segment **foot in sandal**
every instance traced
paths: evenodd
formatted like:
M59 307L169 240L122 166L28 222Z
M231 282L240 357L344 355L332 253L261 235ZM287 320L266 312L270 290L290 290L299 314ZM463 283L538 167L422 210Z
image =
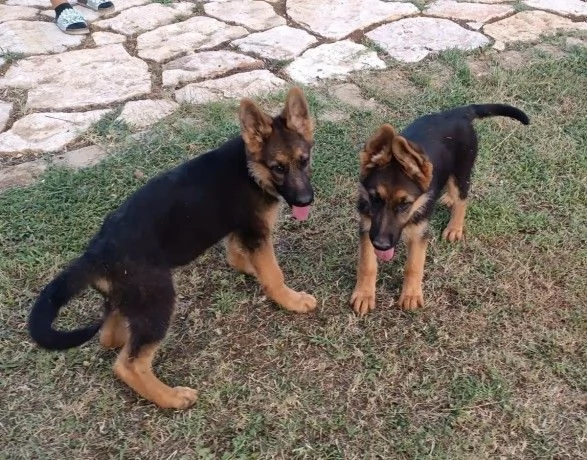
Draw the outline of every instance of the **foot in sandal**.
M102 14L110 12L115 9L114 5L111 1L105 0L77 0L77 3L82 6L86 7Z
M57 27L64 33L76 35L85 34L89 33L88 25L83 16L68 3L63 3L55 8L56 19L55 20Z

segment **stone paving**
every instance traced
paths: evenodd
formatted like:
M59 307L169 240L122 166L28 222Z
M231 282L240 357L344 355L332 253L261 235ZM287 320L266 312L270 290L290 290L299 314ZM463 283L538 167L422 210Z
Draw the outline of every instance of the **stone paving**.
M180 103L203 103L221 99L260 95L283 88L292 83L315 85L326 79L345 80L354 72L383 69L392 61L417 62L436 52L452 48L469 50L490 46L501 51L515 43L538 41L541 35L564 31L587 30L587 2L583 0L446 0L424 1L338 0L238 0L188 1L114 0L116 10L104 18L88 9L76 6L90 23L90 35L72 36L60 32L53 23L54 14L47 0L0 0L0 190L3 181L13 183L15 177L32 177L45 169L42 160L30 161L28 173L23 160L49 153L64 164L78 165L67 148L105 114L121 109L119 117L134 129L143 129L173 112ZM100 156L99 148L89 154L82 149L79 157L94 163Z

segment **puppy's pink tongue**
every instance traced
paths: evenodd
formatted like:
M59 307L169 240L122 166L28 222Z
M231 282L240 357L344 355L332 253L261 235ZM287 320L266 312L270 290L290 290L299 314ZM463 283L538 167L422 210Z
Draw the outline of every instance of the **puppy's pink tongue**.
M296 206L292 206L291 208L293 217L297 220L303 221L307 219L309 215L311 207L310 205L301 207Z
M375 253L378 259L382 261L390 261L394 256L394 248L392 248L387 250L383 251L375 249Z

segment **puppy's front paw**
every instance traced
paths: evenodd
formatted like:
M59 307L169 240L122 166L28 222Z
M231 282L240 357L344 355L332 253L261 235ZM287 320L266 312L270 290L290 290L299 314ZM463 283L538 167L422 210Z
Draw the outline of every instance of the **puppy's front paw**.
M314 310L317 306L317 302L315 298L311 295L304 292L299 292L291 290L286 300L281 305L286 309L298 313L306 313Z
M442 236L446 240L450 242L460 241L463 237L464 231L463 227L447 227L443 232Z
M407 310L413 310L424 306L423 292L422 291L421 286L413 287L408 286L403 288L399 299L398 304L402 309Z
M363 316L375 308L375 292L371 290L364 289L357 287L353 293L351 297L350 302L356 314L360 316Z
M168 402L168 406L171 408L181 409L185 409L191 406L196 402L198 395L197 390L187 387L183 387L179 386L172 389L172 393L173 397Z

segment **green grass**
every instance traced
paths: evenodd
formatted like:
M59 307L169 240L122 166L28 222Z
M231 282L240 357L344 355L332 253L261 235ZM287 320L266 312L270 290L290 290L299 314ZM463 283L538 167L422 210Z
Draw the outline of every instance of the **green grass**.
M4 59L8 64L12 63L24 58L26 56L22 53L10 51L6 51L2 48L0 46L0 58Z
M329 98L321 88L307 92L317 121L313 179L317 198L310 220L301 224L283 216L276 238L276 251L290 286L314 293L320 302L317 312L303 317L285 313L267 300L253 279L229 270L220 247L213 248L191 265L177 271L177 316L154 366L165 383L198 387L201 397L192 409L181 412L159 410L135 395L112 376L114 353L101 349L96 341L63 353L46 353L33 345L26 332L26 314L39 291L66 262L79 254L106 214L145 181L134 174L137 169L148 178L220 143L238 132L235 103L182 108L173 118L137 140L111 118L100 121L90 136L108 144L115 153L99 165L77 172L52 167L36 185L0 194L0 435L2 442L1 458L410 458L579 458L583 455L586 418L581 401L587 388L586 306L587 240L587 98L587 51L574 46L560 61L525 49L526 65L519 70L503 71L497 57L480 53L473 57L451 52L417 65L398 67L418 90L398 92L393 79L373 84L377 77L356 77L363 94L376 99L384 109L374 112L355 110ZM466 243L449 245L438 238L449 214L439 207L432 221L434 237L428 253L424 285L425 309L405 314L392 305L399 295L405 251L401 247L395 261L380 268L377 309L363 320L354 316L347 302L354 285L358 221L354 210L359 150L368 135L384 120L400 128L421 114L471 102L509 102L526 110L533 122L528 128L506 118L477 121L481 150L473 181ZM65 327L88 323L99 315L99 297L88 292L62 311L58 325ZM468 69L470 59L485 60L491 72L477 80ZM347 120L334 123L322 119L333 108L348 112ZM262 102L276 108L283 94Z

